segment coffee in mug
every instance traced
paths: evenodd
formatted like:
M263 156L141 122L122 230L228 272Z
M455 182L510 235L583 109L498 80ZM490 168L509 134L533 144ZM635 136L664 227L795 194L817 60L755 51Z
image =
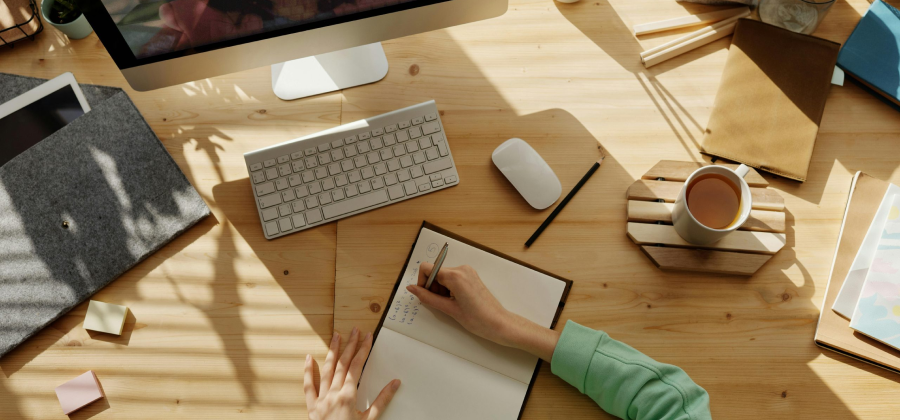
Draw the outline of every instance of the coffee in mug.
M675 230L688 243L704 246L714 243L736 230L748 220L752 204L751 191L744 178L751 168L741 164L735 171L723 166L709 165L696 170L686 180L673 206L672 219Z
M687 205L691 213L701 224L713 229L724 229L736 222L740 214L741 196L740 188L725 176L717 173L707 173L696 178L687 187L686 195Z

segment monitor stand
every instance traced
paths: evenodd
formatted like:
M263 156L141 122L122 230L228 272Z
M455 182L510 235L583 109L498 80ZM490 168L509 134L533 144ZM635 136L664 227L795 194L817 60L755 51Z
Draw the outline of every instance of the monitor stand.
M351 48L271 65L273 92L282 100L292 100L375 82L385 77L388 71L388 62L380 42Z

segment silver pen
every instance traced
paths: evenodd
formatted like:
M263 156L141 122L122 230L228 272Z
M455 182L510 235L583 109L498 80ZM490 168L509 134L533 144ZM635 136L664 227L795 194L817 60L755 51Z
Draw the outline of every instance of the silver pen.
M425 289L430 289L431 286L446 257L448 250L449 244L445 242L435 262L431 273L429 276L425 285Z

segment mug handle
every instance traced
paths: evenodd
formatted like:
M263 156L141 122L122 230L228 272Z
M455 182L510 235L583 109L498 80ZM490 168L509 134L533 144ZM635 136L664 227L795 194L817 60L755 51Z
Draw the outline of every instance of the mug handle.
M746 176L750 169L750 167L742 163L739 167L734 170L734 171L739 177L743 178Z

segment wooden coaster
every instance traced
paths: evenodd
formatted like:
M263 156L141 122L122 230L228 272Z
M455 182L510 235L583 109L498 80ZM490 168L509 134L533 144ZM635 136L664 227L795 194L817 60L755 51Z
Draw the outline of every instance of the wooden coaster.
M688 243L677 234L672 225L672 214L673 204L685 181L692 172L705 164L693 162L661 161L629 187L627 194L627 234L658 267L665 270L695 271L749 276L753 274L784 246L786 240L785 227L784 201L777 191L768 188L768 182L755 170L751 168L745 179L751 188L752 198L752 208L749 220L736 231L712 245L699 246ZM739 165L718 164L733 169Z

